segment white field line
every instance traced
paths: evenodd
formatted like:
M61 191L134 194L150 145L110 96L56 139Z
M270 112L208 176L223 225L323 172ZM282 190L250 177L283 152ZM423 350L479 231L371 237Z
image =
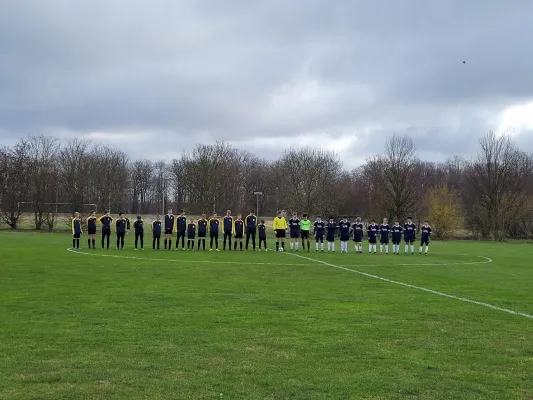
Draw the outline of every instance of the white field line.
M150 261L177 262L182 262L182 259L166 259L143 257L127 256L108 254L89 253L68 248L66 250L73 253L93 256L126 259ZM396 264L392 265L393 267L400 266L442 266L463 265L484 264L492 262L492 259L482 256L474 256L476 257L485 259L485 261L471 262L443 263L415 263L411 264L407 263ZM195 263L220 264L254 265L280 265L280 263L268 262L250 262L228 261L206 260L194 260ZM368 266L375 267L379 267L390 266L387 264L368 264L349 264L337 265L337 267L364 267ZM284 263L282 265L291 266L304 266L308 264L306 263L290 264ZM314 261L320 261L318 260L313 260Z
M455 296L434 290L406 283L385 278L375 275L356 270L333 264L327 262L296 254L290 253L286 253L292 256L318 263L331 267L347 271L371 278L406 287L423 291L444 297L457 300L468 303L474 304L510 314L521 316L529 319L533 319L533 315L499 307L491 304L478 301L462 297Z
M127 256L107 254L98 254L80 251L69 248L65 250L73 253L101 257L106 257L122 259L142 260L147 261L158 261L175 263L184 262L184 261L197 263L218 264L227 264L250 265L280 265L280 263L260 262L241 262L227 261L205 260L195 260L171 259L151 258L143 257ZM304 266L308 263L299 263L297 264L284 264L282 265L295 266Z

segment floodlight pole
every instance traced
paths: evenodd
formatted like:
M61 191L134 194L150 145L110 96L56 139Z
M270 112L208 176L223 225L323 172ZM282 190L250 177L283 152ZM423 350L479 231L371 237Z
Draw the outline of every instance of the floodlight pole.
M259 196L262 196L263 194L263 192L262 192L257 191L252 194L256 195L256 203L257 205L256 210L256 214L259 218Z

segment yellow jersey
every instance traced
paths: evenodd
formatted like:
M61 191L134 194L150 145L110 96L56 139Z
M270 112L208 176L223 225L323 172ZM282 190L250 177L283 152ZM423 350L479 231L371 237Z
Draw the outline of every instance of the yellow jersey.
M285 218L283 217L275 217L273 223L273 229L276 230L281 229L286 230L287 228L287 223Z

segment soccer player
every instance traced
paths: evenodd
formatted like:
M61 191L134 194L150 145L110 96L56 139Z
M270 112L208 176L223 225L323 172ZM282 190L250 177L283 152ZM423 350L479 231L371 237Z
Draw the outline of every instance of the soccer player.
M231 239L233 231L234 221L232 216L231 215L231 210L228 209L226 212L226 215L223 219L223 228L224 232L223 237L223 249L225 252L226 248L226 242L228 241L229 248L230 252L232 248L231 241Z
M119 250L123 250L124 248L124 240L126 232L127 225L126 220L123 216L123 213L119 213L119 218L116 220L115 225L115 229L117 236L117 249Z
M185 239L187 227L187 219L185 215L185 210L182 209L176 221L177 233L176 247L175 250L179 250L179 242L181 237L181 248L183 252L185 249Z
M215 247L216 251L219 251L218 246L219 228L219 224L220 222L218 218L217 213L214 213L212 218L209 220L210 240L210 250L208 251L213 251L213 242L215 242Z
M377 234L379 230L379 228L374 219L372 219L370 224L367 228L369 244L369 254L373 253L376 254L377 250Z
M107 240L107 250L109 250L110 243L111 225L113 221L113 219L110 215L110 211L106 211L106 214L102 216L97 219L97 222L102 224L102 233L101 244L103 250L104 248L104 244L106 238Z
M239 243L241 252L243 249L243 244L242 239L243 241L245 227L245 223L242 219L242 216L239 212L234 222L233 230L234 234L234 250L238 249L237 248L237 244Z
M96 228L97 220L96 213L93 211L89 217L87 219L88 244L88 248L91 249L95 249L95 242ZM92 243L92 248L91 246Z
M166 214L164 219L165 233L165 238L164 243L165 251L167 248L167 243L168 245L168 250L171 250L172 246L172 238L173 232L175 225L175 217L172 213L172 209L169 209L167 215Z
M79 249L80 241L80 237L83 232L82 231L82 225L80 216L79 212L75 212L72 221L71 226L72 224L73 244L73 249Z
M363 252L363 247L362 243L363 241L363 237L364 227L360 217L356 217L356 221L352 226L353 240L355 244L355 249L356 253L358 253L362 254Z
M187 250L194 251L196 231L196 224L194 219L191 219L189 224L187 226L187 238L188 236L187 243Z
M261 245L263 242L265 251L267 251L266 232L266 228L265 221L263 220L261 220L259 225L258 226L259 247L259 251L261 251Z
M341 247L341 253L347 253L348 251L348 243L350 236L351 227L351 223L347 220L347 217L342 217L344 218L340 221L338 225L340 233Z
M280 242L281 244L282 251L284 251L284 241L286 234L287 226L287 222L284 216L282 211L278 211L278 215L274 219L273 224L273 228L275 232L276 238L276 251L278 251L280 247Z
M207 230L208 222L205 214L202 214L202 216L198 221L197 228L198 226L198 250L200 250L200 245L202 244L203 249L205 252L205 239L207 234Z
M405 255L407 255L409 250L409 246L410 244L411 255L415 254L414 253L414 245L416 229L416 225L412 222L412 218L408 217L407 223L405 224L404 229L404 240L406 244L405 245Z
M324 241L325 227L326 225L324 221L322 221L320 216L317 216L317 220L314 223L314 232L315 242L316 252L318 252L319 248L319 241L321 246L321 251L324 252Z
M298 252L299 243L298 238L299 240L300 234L300 221L297 215L297 213L293 213L291 218L288 223L289 227L290 235L290 246L291 252L293 249Z
M393 247L393 253L398 255L399 254L400 244L401 242L403 229L398 220L396 220L394 225L391 230L392 239Z
M329 221L326 225L327 237L327 251L330 252L330 251L335 252L335 233L337 228L337 224L334 220L334 216L330 216Z
M382 223L379 228L380 236L380 253L383 253L383 249L385 246L385 253L388 254L389 244L389 237L390 227L388 223L388 219L384 218Z
M304 252L306 248L305 244L307 243L307 250L309 253L310 249L310 243L309 238L310 234L311 222L307 217L307 214L304 213L302 216L303 219L300 222L300 234L302 241L302 247Z
M252 243L253 249L255 252L256 244L256 239L257 221L257 217L254 212L253 210L252 210L245 220L246 232L246 243L245 247L248 251L250 237L252 239Z
M152 223L153 240L152 245L153 250L155 250L156 249L156 245L157 243L157 250L161 249L160 248L160 241L162 229L162 223L160 219L160 215L157 215L155 220Z
M430 237L432 229L427 220L425 220L423 225L421 228L421 242L419 251L421 255L422 253L424 243L425 245L425 253L423 254L427 255L429 247Z
M140 247L142 252L144 249L144 223L141 216L139 215L138 215L136 220L133 225L134 225L135 239L135 250L139 249L138 248L138 243L140 240Z

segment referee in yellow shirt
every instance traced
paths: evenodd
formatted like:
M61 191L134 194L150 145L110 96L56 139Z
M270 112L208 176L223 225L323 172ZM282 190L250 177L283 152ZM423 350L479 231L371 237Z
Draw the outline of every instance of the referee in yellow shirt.
M281 251L284 251L284 240L286 233L287 227L287 223L282 211L278 211L278 215L274 219L273 224L273 228L275 232L276 238L276 251L279 251L280 241L281 243Z

